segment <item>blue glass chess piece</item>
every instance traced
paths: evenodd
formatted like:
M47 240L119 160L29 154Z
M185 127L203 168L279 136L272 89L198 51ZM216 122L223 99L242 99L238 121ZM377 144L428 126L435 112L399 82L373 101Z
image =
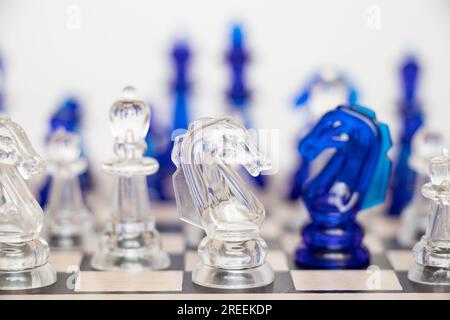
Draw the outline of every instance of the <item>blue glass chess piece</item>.
M324 151L334 149L334 153L318 174L305 184L302 197L311 217L311 222L302 229L303 244L296 252L296 264L303 268L326 269L358 269L368 266L370 259L369 251L361 244L364 233L362 228L356 221L356 215L360 210L369 208L384 201L391 169L391 161L386 157L391 144L390 134L387 125L377 121L375 113L371 110L357 105L351 106L340 106L324 115L300 143L299 150L302 156L313 162Z
M357 103L358 95L356 88L352 82L344 73L326 69L321 72L316 72L306 82L300 93L295 100L295 108L309 108L309 102L315 89L320 86L329 91L333 90L340 86L346 90L346 101L342 101L342 103L353 105ZM296 201L301 197L303 186L309 175L310 169L310 163L308 159L303 157L300 161L292 179L292 186L288 195L287 200L292 201ZM306 125L310 127L314 124L315 120L311 115L313 110L308 110L311 118L310 123Z
M250 59L249 53L245 46L245 39L242 26L238 24L232 26L231 33L231 45L229 49L226 53L226 60L230 68L231 73L230 80L231 78L230 85L226 92L226 97L229 104L242 120L246 128L252 128L252 124L248 110L250 102L251 94L246 82L246 68ZM259 175L252 178L253 180L259 188L265 188L267 183L265 175Z
M171 153L175 137L179 134L185 132L189 124L189 103L190 83L188 75L189 66L191 55L191 51L187 42L179 39L174 45L171 54L173 62L175 75L171 85L171 92L174 98L174 104L171 128L170 132L165 133L163 138L161 133L154 132L155 125L152 121L146 140L149 146L145 156L154 156L160 164L159 171L154 174L147 177L147 183L154 197L161 201L170 201L174 200L172 188L172 176L176 169L171 159ZM154 143L156 138L164 139L167 142L163 145L158 145Z
M250 58L247 49L245 48L244 41L245 40L242 28L240 25L233 25L231 32L231 46L226 55L226 59L231 69L231 83L229 88L226 92L227 99L231 107L238 111L244 120L244 124L247 128L251 126L250 120L248 114L248 106L251 93L247 86L245 79L245 70Z
M67 132L76 133L81 136L82 111L80 102L74 97L70 96L63 101L52 115L50 119L50 124L49 131L46 138L47 142L53 134L60 128L64 128ZM89 168L79 176L81 188L84 196L85 193L93 188L93 180ZM51 177L48 176L44 184L39 191L39 202L42 207L46 205L48 200L51 182ZM82 158L86 157L85 153L85 149L81 143L81 156Z
M413 137L424 122L424 115L420 104L417 98L417 86L420 69L419 65L414 57L408 57L401 68L401 79L403 90L403 96L400 105L400 109L403 125L399 143L399 152L397 156L392 182L392 201L388 212L390 215L397 216L401 214L403 210L412 199L414 193L416 177L416 172L407 164L411 154L411 146Z

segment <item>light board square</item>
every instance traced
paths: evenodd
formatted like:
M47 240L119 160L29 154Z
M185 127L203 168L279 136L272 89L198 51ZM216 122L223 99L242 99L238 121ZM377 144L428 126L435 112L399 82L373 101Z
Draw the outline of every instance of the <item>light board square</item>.
M291 271L291 274L296 290L307 291L361 291L394 290L402 290L400 283L394 271L390 270L372 270L295 270Z
M81 271L76 282L75 292L155 292L178 291L182 291L183 271L147 271L133 272L111 271L104 272L94 271Z

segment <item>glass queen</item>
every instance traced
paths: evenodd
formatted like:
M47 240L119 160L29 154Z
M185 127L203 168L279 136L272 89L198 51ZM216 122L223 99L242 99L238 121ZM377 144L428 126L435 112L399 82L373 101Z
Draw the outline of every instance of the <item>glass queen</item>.
M174 190L180 219L205 230L206 236L198 246L199 260L192 273L193 282L202 286L225 289L238 289L260 287L272 283L274 277L272 269L266 261L267 245L260 235L260 226L265 216L264 206L259 202L232 167L235 163L244 166L251 175L256 176L262 171L270 168L270 160L258 150L247 130L229 117L215 119L211 118L203 118L191 123L186 133L176 138L171 158L178 168L173 176Z

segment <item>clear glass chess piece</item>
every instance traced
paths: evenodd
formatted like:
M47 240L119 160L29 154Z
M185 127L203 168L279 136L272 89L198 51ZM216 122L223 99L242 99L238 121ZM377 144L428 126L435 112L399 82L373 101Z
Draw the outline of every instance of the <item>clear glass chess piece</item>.
M56 282L56 272L48 262L49 249L47 244L39 235L42 227L44 216L41 208L29 190L24 180L41 172L46 168L43 160L34 150L23 129L7 117L1 116L0 121L0 290L15 290L28 289L48 286Z
M45 227L46 234L52 248L69 249L74 249L83 248L93 227L93 221L92 216L83 202L79 177L87 168L87 160L79 157L81 153L80 142L78 135L70 133L61 127L50 137L48 144L48 153L49 159L47 167L51 176L50 193L49 200L45 208L45 211L49 218Z
M307 109L305 116L308 122L302 125L307 128L311 126L327 112L330 110L330 106L335 106L343 104L356 104L358 99L358 93L353 82L350 79L347 74L338 69L334 66L324 66L310 76L306 81L302 89L296 99L295 104L295 108Z
M114 149L116 159L111 162L103 163L104 172L115 176L114 192L113 196L111 218L107 225L101 244L100 251L93 256L92 263L93 268L101 270L128 270L132 271L165 269L171 264L167 253L161 250L159 234L155 227L155 219L150 213L150 207L146 177L148 175L154 174L159 168L158 162L152 158L143 156L146 149L145 137L149 128L150 110L146 103L136 98L136 93L134 87L125 87L122 99L114 103L110 111L110 118L111 130L115 140Z
M410 248L419 240L426 231L428 221L429 207L430 204L428 199L422 196L421 190L423 185L429 181L428 170L430 160L437 154L439 154L442 149L445 145L445 138L442 133L432 129L424 127L420 129L415 135L412 141L412 148L409 160L409 165L417 174L413 199L407 206L401 216L401 227L397 239L400 245Z
M438 285L450 285L450 212L449 208L450 196L450 157L447 149L443 149L442 154L432 159L429 169L431 181L423 186L422 192L425 197L431 200L428 225L425 235L422 238L413 248L414 264L408 273L408 277L411 281L425 284Z
M253 177L270 168L270 161L258 149L248 131L229 117L215 119L211 118L203 118L191 123L187 133L176 138L171 158L177 166L173 179L175 195L180 219L205 230L206 236L198 246L199 260L192 273L193 282L202 286L225 289L240 289L264 286L273 282L274 275L270 265L265 260L268 246L260 236L260 226L265 216L264 208L232 167L235 163L242 165Z

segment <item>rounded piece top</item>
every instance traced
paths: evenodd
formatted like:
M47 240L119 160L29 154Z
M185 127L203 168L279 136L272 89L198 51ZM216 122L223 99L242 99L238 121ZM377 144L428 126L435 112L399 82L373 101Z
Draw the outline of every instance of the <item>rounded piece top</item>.
M145 137L149 129L150 119L150 110L148 106L144 101L137 98L135 87L128 86L123 89L123 98L115 102L112 106L110 112L110 119L111 131L115 139L115 154L121 159L132 159L142 156L146 149Z

